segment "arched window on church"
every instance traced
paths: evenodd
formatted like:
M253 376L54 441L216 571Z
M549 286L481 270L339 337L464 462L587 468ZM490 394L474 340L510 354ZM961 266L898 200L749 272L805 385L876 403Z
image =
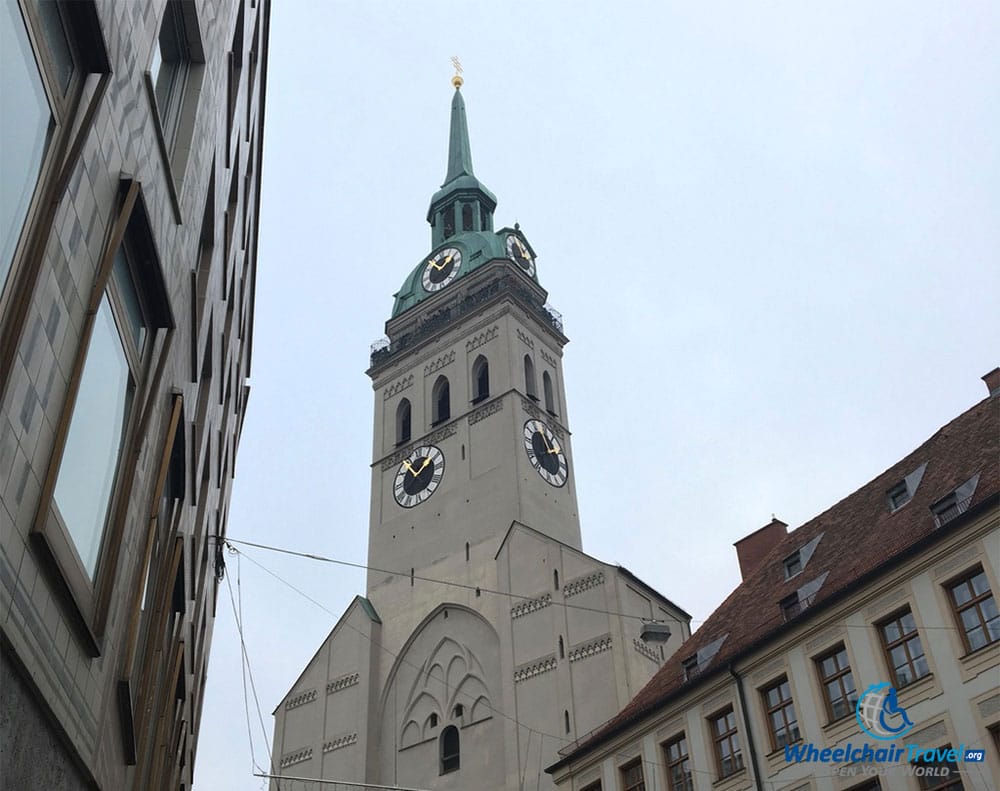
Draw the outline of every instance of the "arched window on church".
M548 413L552 415L556 414L552 379L548 371L543 371L543 391L545 406Z
M441 423L450 419L450 386L447 378L443 375L438 377L432 389L432 425L436 425Z
M553 569L553 574L554 590L558 591L560 587L559 582L559 574L557 569Z
M525 390L528 397L535 401L538 401L537 390L534 366L530 356L526 354L524 358L524 368Z
M449 725L442 732L439 740L440 756L440 769L439 774L442 775L453 771L457 771L460 767L460 753L459 730L453 725Z
M473 389L473 404L479 403L489 397L489 366L488 361L483 355L479 355L476 359L472 367Z
M462 210L462 223L463 231L473 231L473 208L471 204L464 204Z
M558 654L560 659L565 658L565 654L564 641L563 637L560 635L558 639Z
M445 239L455 235L455 206L451 205L444 209L443 214L443 230Z
M570 733L570 719L568 710L564 710L564 721L565 733Z
M407 398L403 398L399 404L396 411L395 434L396 439L395 444L398 446L409 442L411 438L411 404Z

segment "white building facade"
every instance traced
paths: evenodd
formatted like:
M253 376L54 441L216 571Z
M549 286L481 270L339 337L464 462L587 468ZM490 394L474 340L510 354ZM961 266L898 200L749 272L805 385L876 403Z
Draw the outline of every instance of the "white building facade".
M944 427L918 449L843 501L791 533L778 521L737 543L745 580L626 708L596 733L563 750L550 770L560 791L722 790L855 791L992 791L1000 786L1000 620L995 599L1000 586L1000 418L1000 369L985 376L992 395ZM865 707L865 693L875 684L895 691L894 704L873 691L875 707Z

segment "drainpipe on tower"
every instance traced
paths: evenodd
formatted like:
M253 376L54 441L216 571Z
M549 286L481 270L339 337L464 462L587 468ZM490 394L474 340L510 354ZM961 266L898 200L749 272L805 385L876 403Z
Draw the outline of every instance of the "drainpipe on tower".
M729 673L734 679L736 683L742 718L747 740L750 757L751 765L754 777L754 785L757 791L764 791L762 784L754 738L751 728L747 710L746 701L742 678L736 672L731 662L728 667Z

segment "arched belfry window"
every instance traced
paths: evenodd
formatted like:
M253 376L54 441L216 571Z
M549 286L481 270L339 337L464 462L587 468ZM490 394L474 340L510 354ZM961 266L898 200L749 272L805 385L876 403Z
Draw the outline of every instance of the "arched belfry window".
M442 732L439 740L440 752L440 769L439 774L442 775L453 771L457 771L460 767L460 751L459 730L453 725L449 725Z
M528 397L536 401L538 400L537 395L537 390L534 366L530 356L526 354L524 358L524 368L525 390Z
M397 446L409 442L411 438L411 404L407 398L403 398L399 404L396 411L395 432L395 443Z
M472 367L473 389L473 396L472 403L477 403L489 397L489 366L488 361L483 355L479 355L476 359Z
M432 425L436 425L450 419L450 386L447 378L442 375L436 381L432 390Z
M552 379L548 371L543 371L543 391L545 406L548 413L554 415L556 414Z
M467 203L462 206L462 223L463 231L473 231L473 206Z
M449 238L455 234L455 206L451 205L444 209L443 214L443 229L445 238Z

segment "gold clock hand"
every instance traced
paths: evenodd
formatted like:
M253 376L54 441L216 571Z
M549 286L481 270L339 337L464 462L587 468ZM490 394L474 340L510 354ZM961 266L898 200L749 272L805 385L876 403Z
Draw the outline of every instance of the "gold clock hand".
M539 434L543 437L543 442L547 450L547 451L551 453L551 447L548 442L545 431L540 429Z
M411 473L413 475L416 477L417 473L415 472L410 464L407 460L403 460L403 464Z
M415 475L419 475L419 473L423 471L424 467L425 469L431 461L430 457L426 457L423 464L422 465Z
M429 261L430 265L434 268L439 271L445 268L449 264L453 257L450 253L440 264L436 264L433 260Z

